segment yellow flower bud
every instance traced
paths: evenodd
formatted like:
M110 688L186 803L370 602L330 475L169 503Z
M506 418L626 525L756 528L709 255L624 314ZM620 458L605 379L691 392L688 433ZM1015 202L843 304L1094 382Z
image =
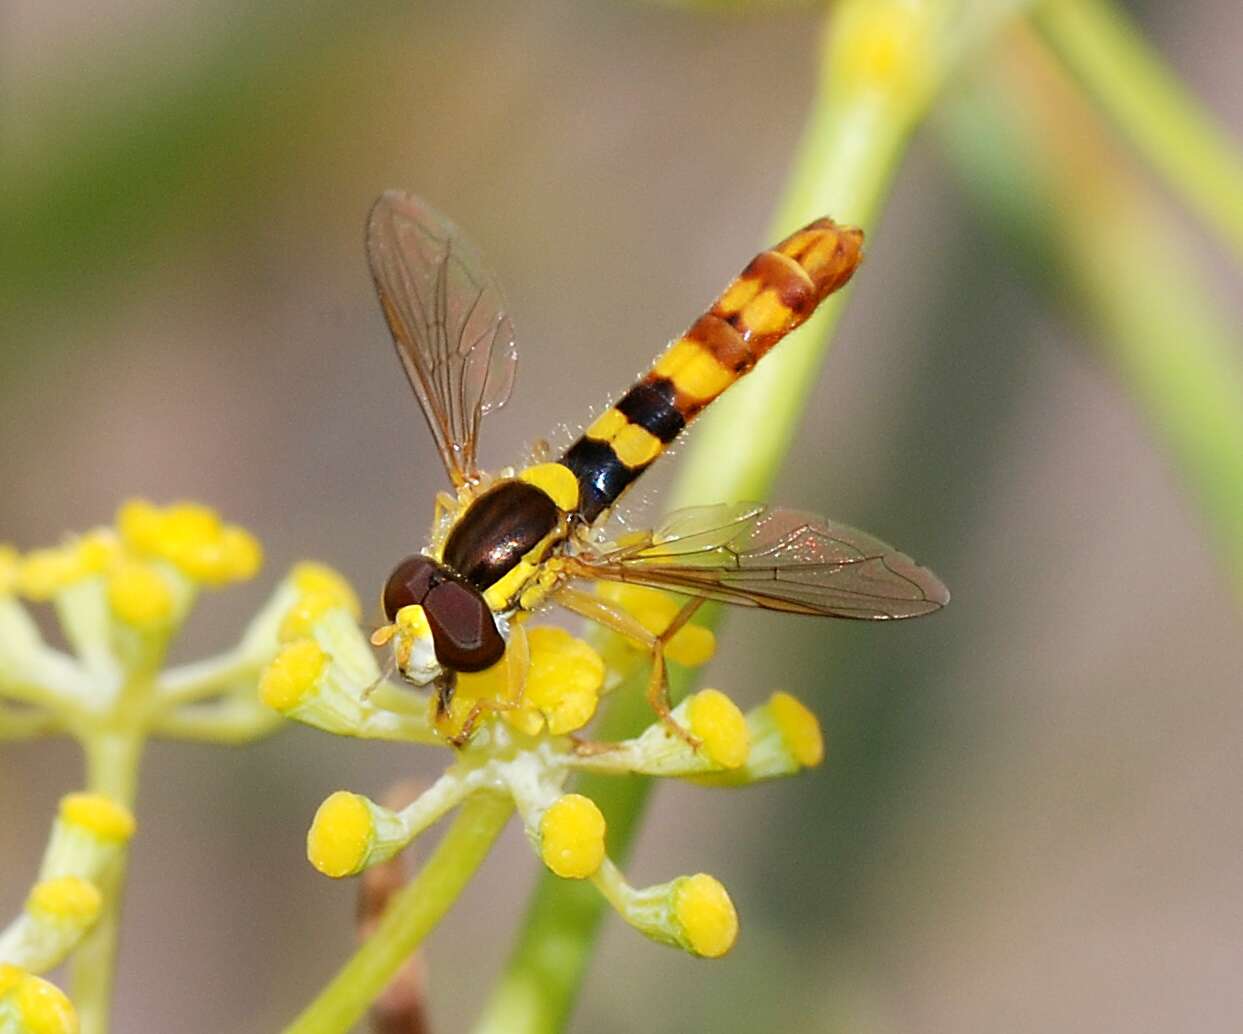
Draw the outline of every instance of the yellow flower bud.
M215 540L219 535L221 528L221 518L215 510L203 504L182 501L164 508L160 518L157 540L159 550L167 555Z
M603 659L590 645L561 628L553 626L542 626L529 630L530 664L525 694L525 702L542 713L547 720L549 731L556 736L582 728L593 717L604 680L605 671Z
M84 927L93 922L99 912L102 902L100 891L93 883L76 876L66 876L39 882L32 889L27 900L27 910L54 920L68 921Z
M773 694L769 702L769 710L784 742L797 762L804 767L819 765L824 757L823 737L818 720L814 714L792 695L780 691Z
M558 799L544 814L540 824L540 851L542 860L555 874L564 878L581 879L589 877L597 871L604 860L606 823L602 813L592 800L579 794L567 794Z
M45 601L84 575L74 549L66 548L45 548L32 551L21 558L17 574L17 587L22 594L32 600Z
M353 589L345 578L329 566L317 562L305 561L296 565L292 573L292 581L299 594L306 596L323 594L333 599L339 606L346 608L357 621L361 615L361 606Z
M714 958L722 956L731 949L737 938L738 922L736 911L728 894L720 882L710 875L699 873L676 881L674 893L674 914L683 932L689 949L700 956Z
M18 986L26 977L25 971L11 963L0 962L0 998L3 998Z
M714 655L716 647L716 637L710 629L694 624L687 624L674 635L665 648L665 656L676 663L689 667L698 667L707 663Z
M77 1034L79 1027L77 1015L72 1004L60 989L51 983L33 975L27 975L18 985L14 991L19 1019L19 1029L25 1034Z
M116 516L116 526L124 545L135 552L142 554L152 554L156 552L162 525L162 517L159 509L146 500L132 499L125 502L119 509Z
M88 831L100 839L124 843L134 834L135 821L130 811L123 806L100 794L84 793L71 793L62 798L59 807L59 816L65 823Z
M121 545L114 533L109 529L94 529L77 539L73 544L78 565L85 576L103 573L121 555Z
M317 811L307 836L307 858L320 873L335 878L350 876L362 870L368 857L374 835L374 827L371 811L365 797L346 791L336 791L325 800Z
M312 592L301 596L289 609L282 620L277 634L280 642L285 643L308 637L313 633L315 625L322 616L339 605L338 598L327 592Z
M110 607L118 619L136 628L149 630L167 625L173 617L175 602L172 590L164 576L150 565L135 561L120 564L109 576L107 583L107 596Z
M263 553L260 543L248 530L236 525L228 525L222 530L220 538L221 568L222 581L246 581L255 577L262 565Z
M706 689L696 694L689 702L687 709L691 733L702 742L701 748L713 762L727 769L737 768L746 763L749 750L749 738L745 716L726 695L715 689Z
M261 677L259 688L260 697L266 705L282 713L289 711L302 701L305 696L312 691L329 661L329 657L313 639L306 638L286 645L266 669Z

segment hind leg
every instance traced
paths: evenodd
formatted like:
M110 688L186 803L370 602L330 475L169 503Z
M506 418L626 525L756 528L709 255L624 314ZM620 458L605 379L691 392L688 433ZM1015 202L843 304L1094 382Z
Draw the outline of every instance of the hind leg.
M696 750L701 742L672 717L672 704L669 691L668 675L663 652L672 639L690 619L703 603L703 599L691 598L678 612L667 628L657 637L652 653L652 665L647 692L647 699L668 730L681 738Z
M646 696L649 703L669 732L684 740L692 749L700 746L699 740L673 718L664 653L666 645L690 619L704 602L693 597L680 609L666 629L659 634L652 633L629 613L593 595L570 588L563 588L553 598L554 602L613 631L649 652L651 656L651 666ZM583 741L583 752L594 752L603 745Z

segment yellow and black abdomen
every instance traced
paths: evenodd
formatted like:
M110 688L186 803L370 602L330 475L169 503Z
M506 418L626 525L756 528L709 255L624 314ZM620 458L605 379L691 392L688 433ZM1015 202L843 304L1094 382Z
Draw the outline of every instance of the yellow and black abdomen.
M579 480L579 501L574 515L589 523L595 521L706 406L748 371L787 334L805 321L825 298L848 281L861 260L862 231L821 218L756 257L682 337L672 342L646 375L594 423L560 460Z

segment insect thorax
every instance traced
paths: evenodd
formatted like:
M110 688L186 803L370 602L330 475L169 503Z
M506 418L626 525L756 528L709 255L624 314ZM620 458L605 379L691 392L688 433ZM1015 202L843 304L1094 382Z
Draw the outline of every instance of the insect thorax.
M490 607L499 613L534 603L542 592L530 593L541 581L549 581L544 563L568 535L567 515L538 479L528 480L526 470L517 477L499 480L481 493L465 501L439 549L440 560L483 594Z

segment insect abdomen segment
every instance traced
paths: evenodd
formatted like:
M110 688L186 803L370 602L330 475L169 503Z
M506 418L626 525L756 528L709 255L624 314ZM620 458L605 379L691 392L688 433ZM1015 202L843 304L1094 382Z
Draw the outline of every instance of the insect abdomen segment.
M826 297L847 283L862 258L863 231L821 218L756 257L682 337L672 342L646 375L584 432L559 461L578 477L580 492L576 515L590 523L615 502L625 490L705 407L748 371L787 334L806 320Z

